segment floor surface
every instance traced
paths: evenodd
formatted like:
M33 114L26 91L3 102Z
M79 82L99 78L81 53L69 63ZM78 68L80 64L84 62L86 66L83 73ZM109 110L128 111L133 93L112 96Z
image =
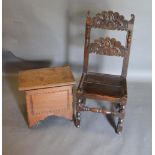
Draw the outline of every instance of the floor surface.
M49 117L38 125L31 129L28 128L26 118L26 114L24 93L18 92L17 77L17 72L21 70L35 68L48 67L50 63L42 61L36 62L25 61L15 57L9 52L3 52L3 90L2 106L3 110L2 114L3 126L3 137L2 142L3 155L151 155L152 127L152 122L151 118L152 114L152 94L151 90L152 85L151 82L128 82L128 101L126 109L126 115L123 133L120 135L116 134L113 127L112 119L103 115L89 112L82 113L81 119L82 119L80 128L76 128L72 122L62 118L56 117ZM104 102L98 102L91 100L87 100L87 104L92 105L100 106L111 105Z
M49 117L43 121L37 126L31 129L28 128L26 118L25 102L24 97L24 93L18 92L17 87L17 76L13 75L5 76L3 78L3 120L3 155L71 155L137 155L151 155L151 138L152 134L151 127L151 102L151 83L128 83L128 102L126 110L126 116L125 120L123 133L121 135L117 135L114 130L109 120L104 115L88 112L82 113L82 119L80 128L76 128L72 122L62 118L54 117ZM97 104L101 106L107 103L98 102L91 100L87 100L87 104Z

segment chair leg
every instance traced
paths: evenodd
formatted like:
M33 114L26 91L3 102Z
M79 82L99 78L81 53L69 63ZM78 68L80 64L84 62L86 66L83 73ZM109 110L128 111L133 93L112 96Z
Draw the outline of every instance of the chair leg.
M123 125L125 113L125 105L124 104L120 104L119 109L119 113L121 113L121 117L118 118L118 124L117 122L116 132L119 134L121 134L123 129Z
M77 112L76 115L75 125L78 129L80 126L80 117L81 113L79 112Z
M82 98L78 97L76 103L76 115L75 122L75 126L79 128L80 126L80 118L81 114L80 111L81 99Z
M79 128L80 127L80 123L81 117L80 119L81 115L81 112L80 114L81 108L85 105L86 101L86 98L81 96L82 97L78 97L77 99L76 108L76 115L75 122L75 126Z
M82 106L85 106L86 102L86 98L84 96L82 99L82 104L81 102Z

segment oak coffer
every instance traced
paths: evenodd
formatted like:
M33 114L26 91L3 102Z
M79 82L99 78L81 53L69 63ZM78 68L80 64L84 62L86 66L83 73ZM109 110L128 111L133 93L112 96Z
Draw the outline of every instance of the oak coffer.
M69 66L65 66L67 67L61 67L47 68L28 70L19 72L19 90L21 91L25 91L26 97L26 106L28 119L28 123L29 127L31 127L41 120L43 120L47 117L53 115L57 116L61 116L71 120L73 119L73 91L75 87L75 81L72 73Z

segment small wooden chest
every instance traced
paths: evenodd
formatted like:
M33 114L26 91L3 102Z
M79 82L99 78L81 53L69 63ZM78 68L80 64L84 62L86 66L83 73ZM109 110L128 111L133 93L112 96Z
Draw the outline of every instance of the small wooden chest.
M53 115L57 116L61 116L71 120L73 119L73 90L75 85L75 81L71 71L69 67L65 67L45 68L40 69L36 69L19 72L19 90L21 91L25 91L26 97L26 106L28 119L28 123L29 127L31 127L37 123L38 121L43 120L47 117Z

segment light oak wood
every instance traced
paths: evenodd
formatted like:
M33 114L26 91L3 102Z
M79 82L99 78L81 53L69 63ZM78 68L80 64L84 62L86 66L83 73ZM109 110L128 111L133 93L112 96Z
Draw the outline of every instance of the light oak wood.
M36 90L26 91L26 104L27 108L28 118L29 127L31 127L37 123L38 121L43 120L47 117L52 115L65 117L66 118L70 120L72 120L73 111L72 104L73 100L72 93L72 86L64 86L62 87L56 87L44 89L40 89Z
M28 126L31 127L41 120L43 120L49 116L53 115L58 116L60 116L68 119L71 120L73 119L73 89L75 82L74 78L71 71L69 67L68 66L66 67L46 68L23 71L19 73L19 90L24 90L26 95L26 105L28 121Z
M67 67L57 67L49 68L35 69L24 71L19 72L19 90L24 90L37 89L51 87L66 85L74 84L75 82L75 81L69 66L65 66Z

